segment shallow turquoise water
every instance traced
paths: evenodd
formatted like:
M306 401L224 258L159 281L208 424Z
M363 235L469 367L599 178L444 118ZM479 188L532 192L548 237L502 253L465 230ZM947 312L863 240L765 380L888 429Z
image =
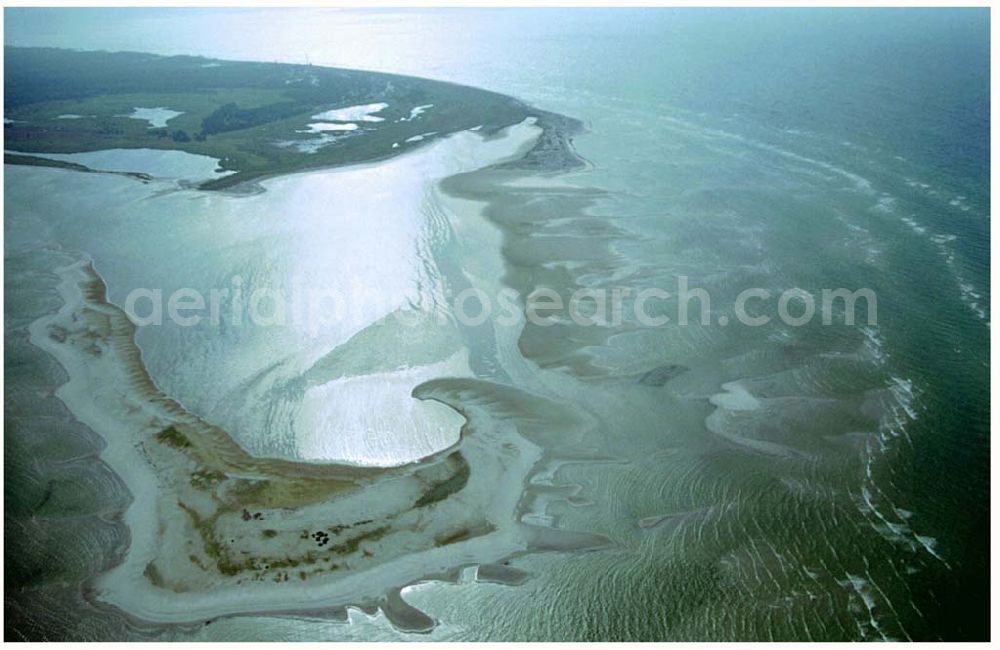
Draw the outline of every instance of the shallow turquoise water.
M285 12L220 12L213 15L240 30L207 37L213 21L189 11L80 14L53 27L8 10L8 43L141 50L361 67L448 79L504 92L583 120L588 130L575 143L591 167L564 180L590 192L584 216L572 196L538 201L537 211L577 244L538 243L529 261L565 267L594 286L670 287L679 273L712 292L713 324L604 333L536 332L524 353L544 367L537 380L601 424L581 445L606 461L564 464L552 481L577 498L555 491L545 510L561 527L607 534L616 544L611 550L577 555L538 554L514 561L533 576L523 587L462 583L419 587L406 597L440 622L430 639L783 639L982 638L988 629L989 299L988 16L985 11L587 11ZM722 327L715 320L750 285L773 290L871 287L878 295L877 326ZM251 618L218 621L202 630L148 633L222 639L283 638L399 638L387 623L358 616L357 625L295 619ZM79 603L73 616L53 615L47 624L95 637L146 635ZM78 580L95 570L94 553L52 544L68 568L30 597L59 601L62 579ZM7 245L8 309L40 299L20 292L11 269L44 285L45 266L23 260ZM637 383L636 375L662 364L682 364L691 370L660 388ZM724 395L733 383L753 396L755 409L736 407ZM470 362L480 375L498 379L485 348ZM23 457L8 436L7 471ZM42 500L46 481L38 478L26 504ZM608 247L604 258L580 258L590 246ZM276 37L248 40L246 29ZM7 241L25 239L8 224Z

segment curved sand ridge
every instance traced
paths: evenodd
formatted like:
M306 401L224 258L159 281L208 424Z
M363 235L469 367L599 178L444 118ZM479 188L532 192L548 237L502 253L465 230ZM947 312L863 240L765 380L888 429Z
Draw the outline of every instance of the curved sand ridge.
M136 329L122 310L107 301L106 285L89 261L58 269L63 308L31 325L31 341L56 356L71 378L57 393L78 419L103 435L108 444L101 456L120 474L135 499L125 515L133 540L122 563L96 580L92 592L97 600L115 605L141 621L188 622L248 612L339 611L349 605L382 609L393 624L405 630L427 630L434 621L403 602L399 589L420 580L454 578L462 566L481 565L484 580L517 584L524 576L496 563L522 552L596 547L605 544L604 538L525 524L525 484L547 458L541 437L570 441L591 423L558 404L512 387L470 378L435 379L414 388L414 398L437 401L458 410L467 420L458 444L412 463L390 469L252 457L225 431L197 417L162 392L148 375L135 340Z

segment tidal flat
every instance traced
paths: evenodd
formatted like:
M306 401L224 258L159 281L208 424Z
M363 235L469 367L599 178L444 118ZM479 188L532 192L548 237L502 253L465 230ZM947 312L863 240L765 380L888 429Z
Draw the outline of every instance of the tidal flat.
M71 378L57 392L77 418L104 439L100 458L120 477L133 500L122 515L130 535L120 563L94 579L87 592L94 603L114 604L140 625L208 621L231 614L313 612L320 601L327 615L351 606L380 611L402 631L428 631L434 620L405 604L399 590L423 580L457 575L464 567L486 566L484 579L501 584L522 582L519 571L500 564L529 551L601 548L608 543L602 535L558 530L526 521L528 479L550 460L553 449L514 427L482 426L506 409L533 410L549 427L572 429L585 423L560 405L473 376L467 340L451 316L401 326L395 316L407 303L432 314L448 308L434 289L407 299L410 268L424 268L424 283L439 284L457 261L441 247L425 258L423 240L436 236L422 217L421 196L445 176L525 159L546 133L533 117L489 137L477 130L449 136L394 161L266 180L258 193L207 195L190 180L216 173L196 156L170 161L145 149L60 155L52 160L104 169L145 169L143 178L123 174L94 192L92 168L8 168L14 193L25 200L47 186L45 205L33 204L30 212L48 217L65 213L67 230L51 221L58 241L88 249L78 262L56 268L61 309L30 324L31 341L57 358ZM178 280L176 263L196 272L185 279L206 279L219 271L217 263L200 270L182 260L203 258L212 242L186 241L169 256L173 263L142 279L126 260L134 253L91 238L93 219L128 219L135 228L139 205L148 224L186 207L195 220L211 213L222 228L228 211L271 252L281 239L315 238L323 227L309 220L306 196L330 194L347 199L342 218L360 218L388 207L378 204L364 210L371 197L388 197L396 211L396 241L380 231L379 244L393 256L392 265L372 264L370 246L344 239L347 223L333 230L342 258L325 272L318 257L302 271L356 284L370 268L368 283L403 303L313 332L248 328L237 347L256 351L242 369L232 366L232 350L218 350L218 332L199 331L180 358L210 355L202 369L208 382L197 387L177 364L177 348L161 357L159 347L190 332L175 326L138 328L111 296L165 273ZM248 214L271 220L274 206L294 207L297 226L247 224ZM238 256L228 255L223 265L239 271L241 255L257 256L258 246L248 244ZM299 268L272 267L273 282L282 283ZM274 411L291 423L287 437L276 435ZM96 199L64 211L64 199L88 194ZM543 153L555 169L560 163L550 143ZM328 206L315 213L331 223ZM150 214L148 200L165 204ZM180 387L182 402L169 392Z

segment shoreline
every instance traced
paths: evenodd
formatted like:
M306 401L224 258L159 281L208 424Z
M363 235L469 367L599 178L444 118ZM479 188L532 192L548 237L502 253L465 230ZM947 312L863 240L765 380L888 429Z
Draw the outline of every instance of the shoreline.
M527 107L526 119L532 119L543 130L534 144L522 154L513 156L508 160L500 161L490 166L515 170L540 172L564 172L586 167L589 163L576 154L572 146L573 137L585 131L583 124L577 120L544 110ZM412 153L462 131L450 133L438 134L420 140L405 148L401 147L397 150L389 150L375 157L362 161L319 165L288 171L279 171L243 179L226 186L224 182L228 177L197 183L195 189L243 196L256 194L266 191L262 184L269 180L303 174L373 166ZM483 133L487 138L494 137L521 122L516 122L499 126L488 132ZM204 187L215 182L215 187Z

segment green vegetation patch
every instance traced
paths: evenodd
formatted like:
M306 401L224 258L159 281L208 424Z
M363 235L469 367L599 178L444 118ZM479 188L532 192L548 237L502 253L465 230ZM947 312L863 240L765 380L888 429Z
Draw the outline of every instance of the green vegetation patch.
M5 47L5 149L22 153L77 152L122 148L172 149L217 158L222 169L237 173L203 183L202 189L222 189L257 178L308 169L371 161L393 156L448 134L477 127L486 135L541 114L515 99L476 88L405 76L304 65L224 61L185 56L166 57L136 53L82 52L58 49ZM332 109L376 103L388 104L376 115L382 121L358 121L354 131L315 133L307 128L315 115ZM136 108L163 108L181 113L154 129L150 122L129 117ZM41 164L25 158L6 158L9 164ZM410 115L415 107L432 106L417 116Z
M180 449L187 449L192 447L192 444L188 438L173 426L170 426L155 435L158 442Z
M415 508L426 507L443 500L464 488L468 481L470 474L470 468L467 462L460 454L456 453L449 457L450 461L459 464L450 477L431 485L414 504Z

